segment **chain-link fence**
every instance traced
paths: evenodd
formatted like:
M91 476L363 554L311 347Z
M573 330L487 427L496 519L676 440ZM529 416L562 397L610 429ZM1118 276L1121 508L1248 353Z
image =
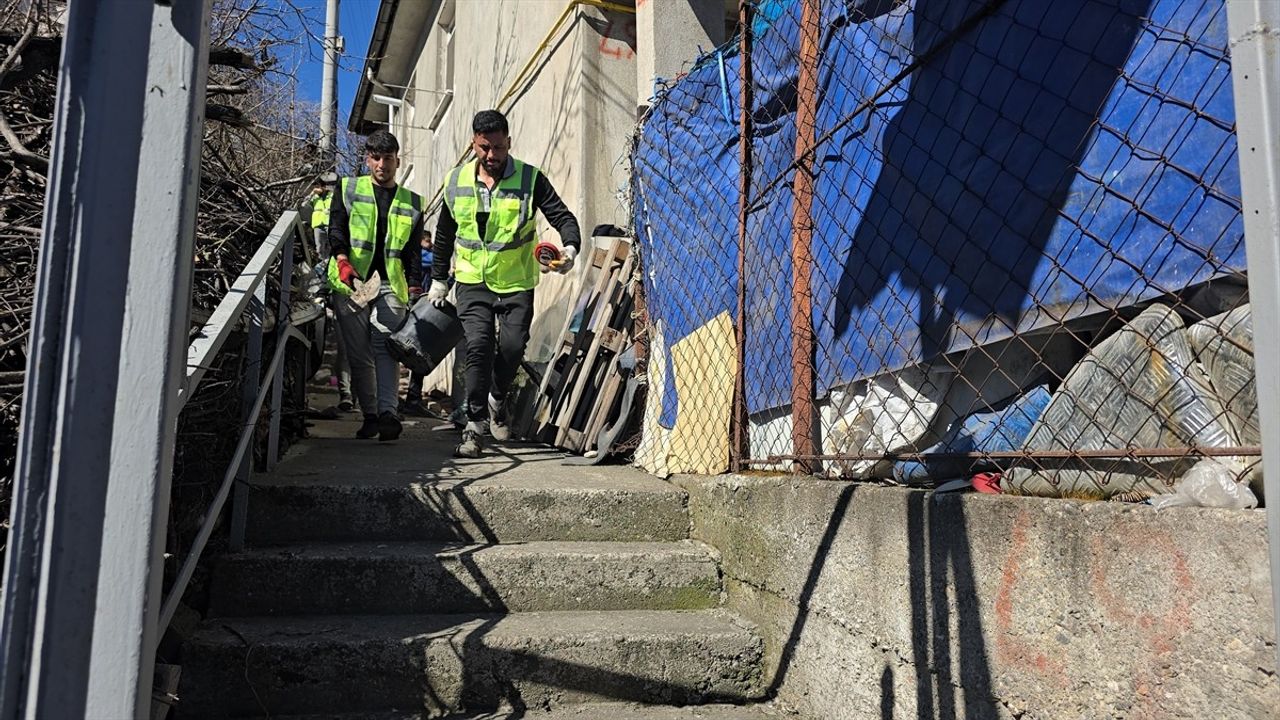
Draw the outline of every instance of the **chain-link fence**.
M983 489L1051 496L1140 499L1163 495L1244 506L1251 484L1261 497L1258 429L1226 16L1224 0L1151 0L1051 3L1029 0L766 0L743 7L739 35L662 92L640 126L633 155L635 230L642 249L651 340L648 404L637 462L657 474L757 468L935 486L955 480Z

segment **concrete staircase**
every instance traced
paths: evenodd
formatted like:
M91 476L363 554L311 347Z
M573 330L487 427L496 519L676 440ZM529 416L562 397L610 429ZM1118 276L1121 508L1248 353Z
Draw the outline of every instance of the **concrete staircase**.
M248 551L222 557L214 567L208 620L184 648L179 718L193 718L563 718L748 720L777 714L767 708L746 705L761 695L762 641L751 624L720 608L721 585L715 549L689 540L684 491L631 469L567 467L553 452L509 445L478 461L454 461L448 454L455 437L412 426L397 444L351 440L354 423L333 421L316 426L316 437L294 448L275 474L261 479L251 492Z

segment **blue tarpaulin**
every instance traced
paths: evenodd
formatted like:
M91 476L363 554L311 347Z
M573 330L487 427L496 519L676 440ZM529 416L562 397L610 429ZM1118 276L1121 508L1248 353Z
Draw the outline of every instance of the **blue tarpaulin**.
M837 386L1020 333L1173 293L1217 276L1244 272L1245 262L1225 8L1222 0L1020 1L943 0L827 2L823 6L817 137L832 136L815 151L813 307L820 395ZM738 108L739 58L731 43L660 94L645 121L633 159L635 225L645 261L650 319L661 323L668 347L722 312L736 313L739 184L738 129L722 108ZM746 365L748 410L755 412L790 404L792 187L800 4L771 0L758 6L752 62L754 93L753 173L747 234ZM663 421L672 422L678 401L669 383Z

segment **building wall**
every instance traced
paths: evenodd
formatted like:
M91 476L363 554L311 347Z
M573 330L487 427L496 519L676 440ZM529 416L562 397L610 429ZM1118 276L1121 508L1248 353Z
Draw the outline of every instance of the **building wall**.
M627 208L620 196L629 175L625 160L635 121L635 15L579 6L532 69L531 79L517 88L513 100L502 106L511 124L514 156L540 166L578 218L586 244L593 226L603 223L627 226ZM393 131L401 141L404 184L431 199L471 141L470 121L476 111L496 107L569 3L558 0L456 0L439 3L420 39L416 67ZM538 288L533 335L526 358L537 363L548 361L562 330L582 266L565 279L548 274ZM434 129L429 128L445 86L449 14L452 18L453 98ZM557 233L540 217L539 240L558 241Z
M1073 718L1188 718L1255 719L1280 717L1265 512L1190 508L1156 511L1147 506L980 495L948 495L798 477L681 476L676 481L689 491L693 537L719 548L730 607L757 621L766 641L766 683L782 702L813 718L1018 718L1034 720Z

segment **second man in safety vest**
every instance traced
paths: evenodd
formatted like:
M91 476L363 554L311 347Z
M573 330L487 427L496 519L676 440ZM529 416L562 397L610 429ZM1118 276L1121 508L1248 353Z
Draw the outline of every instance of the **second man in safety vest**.
M334 189L338 179L335 173L328 172L316 179L309 201L311 205L311 222L316 253L318 257L327 258L329 253L327 234Z
M464 330L467 348L465 375L467 423L455 456L479 457L487 430L499 441L509 437L505 401L521 362L528 339L533 316L534 292L542 269L535 258L536 234L535 209L540 211L559 234L564 247L558 273L570 270L581 243L578 222L539 168L508 155L511 143L507 119L495 109L478 112L473 119L473 150L477 159L452 170L443 185L444 202L437 221L429 299L439 306L446 302L450 261L454 263L456 305ZM495 361L495 318L497 322L497 356Z
M355 437L394 441L403 430L397 416L399 365L388 353L385 341L404 321L410 300L421 293L420 240L423 230L422 197L396 183L399 143L391 133L380 129L369 136L364 147L369 175L343 179L331 205L329 235L331 255L327 270L330 288L343 297L336 298L338 327L344 338L355 393L365 418ZM370 280L376 271L382 281L376 295L361 307L351 297L357 282Z

